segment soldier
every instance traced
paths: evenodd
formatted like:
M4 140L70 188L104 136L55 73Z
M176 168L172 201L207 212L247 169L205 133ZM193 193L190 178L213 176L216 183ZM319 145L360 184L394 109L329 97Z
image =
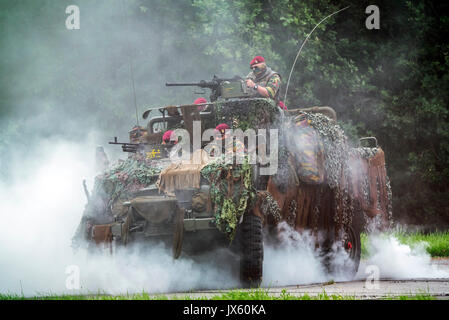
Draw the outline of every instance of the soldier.
M206 105L207 101L205 98L201 97L199 98L197 98L194 102L194 104L199 105L198 108L198 112L207 111L208 106L207 103Z
M228 134L226 134L226 130L229 130L230 130L230 128L226 123L222 123L218 125L217 125L215 129L216 135L217 135L216 139L219 140L224 140L225 138L229 138L229 131L228 132Z
M248 87L253 88L255 96L259 96L274 99L278 104L279 100L279 94L281 83L281 78L279 74L266 65L265 60L262 56L257 56L252 59L250 63L250 68L253 70L246 76L246 83Z
M242 153L246 151L245 145L244 144L242 140L236 139L234 142L234 139L232 135L230 135L230 127L225 123L223 123L216 126L215 130L217 134L216 139L219 140L223 141L224 139L225 144L223 147L223 151L230 154L235 153Z
M181 149L177 150L172 149L179 141L178 136L176 136L174 131L172 130L167 130L163 135L162 140L162 144L167 146L169 147L165 149L165 156L170 158L176 154L176 152L178 152L178 156L180 156Z
M171 136L174 135L174 131L172 130L167 130L163 135L162 140L162 144L167 144L172 145L177 144L178 140L178 137L174 136L172 141Z

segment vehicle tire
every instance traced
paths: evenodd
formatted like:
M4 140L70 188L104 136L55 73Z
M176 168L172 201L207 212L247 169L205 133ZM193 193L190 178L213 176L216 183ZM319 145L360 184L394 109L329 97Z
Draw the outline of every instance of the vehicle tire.
M359 268L361 256L361 232L363 228L362 220L360 216L354 216L352 224L347 229L344 239L343 248L341 248L341 244L339 244L336 249L334 245L337 242L341 243L342 239L340 237L336 237L333 232L328 232L327 236L323 242L320 254L323 268L329 275L336 275L345 274L345 276L351 280L356 276ZM342 249L346 251L347 257L344 261L335 258L337 253Z
M365 223L364 218L363 211L357 206L353 217L351 226L348 229L347 240L344 245L349 257L352 262L352 266L349 267L349 275L352 280L355 277L358 271L360 263L361 255L361 233L364 228Z
M241 254L240 263L240 278L243 286L252 288L260 286L262 280L263 268L263 243L262 222L260 218L250 213L246 213L240 226L241 235L240 236Z
M360 263L361 253L361 247L360 230L352 226L348 228L347 240L346 240L344 245L347 252L350 260L350 264L348 266L348 275L351 280L355 277L358 271Z

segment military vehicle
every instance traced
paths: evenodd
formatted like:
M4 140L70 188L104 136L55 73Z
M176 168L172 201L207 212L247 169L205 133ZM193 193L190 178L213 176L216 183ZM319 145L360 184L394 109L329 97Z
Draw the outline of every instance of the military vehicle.
M183 253L192 255L221 247L228 247L240 257L240 278L244 286L260 286L263 275L264 243L271 242L280 244L278 235L288 229L301 233L308 232L315 239L317 251L321 254L324 266L331 272L336 268L333 258L337 250L346 257L345 271L351 276L355 275L359 266L361 251L360 233L365 228L387 228L391 222L391 190L386 172L384 153L373 137L360 139L360 146L350 147L347 138L338 123L335 111L329 107L293 108L283 110L272 100L255 96L241 78L219 79L215 77L211 82L166 85L187 85L211 88L211 102L201 105L191 104L153 108L145 111L142 118L149 119L146 127L136 126L130 133L130 142L120 143L115 139L111 144L120 144L129 157L97 177L74 241L82 238L93 245L126 246L132 243L147 243L151 240L160 240L171 246L174 259L181 257ZM195 142L195 135L205 138L206 129L213 128L224 122L235 131L216 134L215 139ZM179 142L162 143L163 133L170 129L183 129L188 133ZM173 160L173 155L179 155L182 140L197 160L193 162ZM236 140L244 145L243 159L237 163ZM217 148L210 148L210 143L220 141L219 137L227 139L230 150L216 143ZM231 139L238 128L247 134L242 138ZM250 146L251 135L256 140L256 148ZM195 128L195 121L201 124L201 129Z

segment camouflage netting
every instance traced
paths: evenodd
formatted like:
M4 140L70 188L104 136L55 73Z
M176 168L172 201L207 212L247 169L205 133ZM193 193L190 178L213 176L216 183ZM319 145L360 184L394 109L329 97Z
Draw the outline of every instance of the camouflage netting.
M234 239L237 223L255 198L256 194L251 179L251 166L248 162L248 158L246 156L244 163L239 165L231 164L227 163L223 157L209 164L201 170L201 174L210 184L210 195L214 210L214 220L217 227L221 232L225 233L230 240Z
M341 127L335 122L329 118L319 113L305 113L294 118L293 125L303 120L305 115L308 125L314 129L319 135L322 141L324 149L324 166L326 174L326 183L333 192L334 196L334 203L335 211L334 220L337 230L345 229L351 225L353 216L358 207L355 195L357 193L352 183L354 179L358 179L361 174L353 168L354 164L354 152L364 152L367 154L360 154L360 157L365 159L373 156L376 151L368 148L363 151L353 151L358 149L354 149L349 146L346 135ZM319 215L319 206L314 208L314 215ZM388 210L391 218L391 206L389 205ZM387 183L387 188L390 196L389 182ZM364 196L368 197L368 191L366 191ZM361 175L366 179L366 175ZM362 182L367 185L367 181Z
M386 218L389 224L385 227L392 227L393 220L392 215L392 192L389 178L385 172L385 181L382 181L384 174L377 172L379 169L379 163L372 166L368 166L366 163L359 169L365 172L359 175L359 179L361 179L361 195L362 199L367 206L381 211L386 212ZM370 148L360 147L351 150L351 156L358 157L367 160L369 164L371 161L376 160L376 156L379 152L379 148ZM382 222L381 215L375 215L374 217L366 212L370 210L365 210L364 212L366 221L370 221L371 223L367 225L367 231L381 230L385 226L385 221ZM385 163L380 163L382 170L385 170ZM376 190L374 195L372 188ZM375 185L373 182L375 179Z
M246 99L237 99L228 101L218 102L215 103L215 119L217 123L226 123L234 129L240 128L244 131L248 129L269 128L276 118L277 114L279 113L279 109L272 99L262 98L255 98L250 100Z
M349 165L349 147L346 136L342 128L328 117L318 113L307 113L306 115L311 127L312 127L318 132L322 139L325 151L324 154L325 159L324 164L326 172L327 183L334 192L335 212L334 220L338 230L342 227L346 227L351 225L354 212L354 200L351 196L351 187L349 183L351 172Z
M277 225L281 220L282 219L281 214L281 208L280 208L278 203L269 192L260 191L262 192L258 192L258 198L262 199L259 205L260 212L270 225Z
M91 199L86 208L87 215L93 216L100 211L98 207L99 202L103 204L104 210L109 211L115 199L128 200L132 193L155 183L162 168L153 161L148 161L136 156L134 156L120 162L102 174L96 177Z

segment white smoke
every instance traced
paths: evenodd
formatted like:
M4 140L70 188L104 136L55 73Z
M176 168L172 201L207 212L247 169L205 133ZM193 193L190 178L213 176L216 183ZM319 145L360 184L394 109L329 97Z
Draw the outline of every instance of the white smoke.
M232 255L224 249L193 259L183 254L179 260L173 260L170 248L166 248L161 244L154 245L141 254L139 247L128 247L124 250L118 250L112 257L108 253L92 255L81 249L75 255L70 247L71 241L80 220L86 201L82 186L82 179L87 178L89 189L93 187L95 149L96 145L90 142L81 144L55 140L41 142L39 155L28 157L13 165L12 180L0 182L0 217L4 226L0 233L0 293L13 293L27 296L65 293L70 294L103 292L113 294L144 291L151 293L185 291L200 289L235 288L239 286L238 265L221 263ZM301 235L285 227L278 246L266 245L263 286L272 286L327 281L327 277L322 268L319 257L313 249L312 238L306 233ZM79 269L79 289L73 290L65 286L71 276L71 265Z
M171 251L158 244L150 248L143 254L139 254L137 248L130 247L125 251L118 251L112 257L106 253L93 255L81 250L74 255L71 246L71 239L79 223L86 201L81 182L86 176L90 190L93 185L95 145L91 143L78 144L61 141L46 141L41 144L42 153L38 156L32 156L17 163L14 169L12 181L0 181L0 216L3 228L0 232L0 293L22 293L26 296L67 293L71 294L97 292L115 293L138 292L162 292L208 288L231 288L237 286L236 278L231 275L231 269L218 268L214 263L218 256L229 254L226 250L208 255L199 260L193 260L188 257L178 260L172 260ZM72 275L70 265L79 269L80 290L69 290L65 285Z
M307 232L300 234L294 230L283 221L280 225L283 231L279 236L279 242L275 245L266 244L264 252L263 286L276 286L323 282L327 279L318 254L314 249L314 238Z
M366 263L368 265L374 265L378 267L380 272L380 278L406 279L417 278L449 278L449 271L440 269L436 264L432 264L432 260L430 254L426 251L427 243L423 242L411 246L409 245L401 244L397 237L390 235L385 235L373 234L368 237L367 242L367 249L369 253Z
M88 255L83 249L74 255L70 246L72 237L79 223L86 201L82 186L82 178L87 178L89 189L93 187L95 144L91 142L81 144L55 140L48 140L41 143L38 154L27 157L13 166L11 181L0 181L0 218L2 222L0 233L0 293L13 293L27 296L66 293L70 294L103 292L112 294L140 292L144 291L151 293L185 291L201 289L238 288L238 266L221 263L231 255L227 250L209 253L194 259L183 254L179 260L172 260L170 249L160 244L152 245L144 254L138 252L140 248L130 247L125 250L119 250L112 257L106 253L102 255ZM283 223L284 232L280 234L277 245L266 242L264 258L264 276L262 286L267 287L323 282L330 280L346 280L344 272L330 275L325 273L319 254L314 248L313 237L306 232L299 234ZM431 258L425 250L424 244L412 247L401 244L395 237L369 236L368 250L372 254L363 264L359 274L364 276L364 264L379 266L381 278L389 277L398 279L415 277L422 278L449 277L448 273L431 264ZM65 286L70 274L65 273L70 265L79 267L80 290L70 290ZM336 246L333 256L337 262L346 260L346 253Z
M339 242L334 243L328 252L324 254L320 249L315 247L316 243L316 237L309 231L298 232L292 228L285 222L279 223L279 230L282 230L275 245L267 243L265 247L263 286L270 286L295 285L303 284L320 283L331 280L338 281L345 281L353 279L349 268L354 266L346 251ZM325 269L325 257L328 257L328 262L331 266L331 270ZM318 238L318 243L322 244L323 237L319 233Z
M64 283L65 264L69 261L68 247L71 236L74 232L81 215L85 199L81 186L82 178L92 176L89 166L89 151L84 146L65 143L53 140L40 143L39 154L29 154L26 158L16 162L12 167L12 180L0 182L0 216L3 228L0 234L0 256L1 266L0 287L3 292L15 292L34 293L38 290L52 290L60 287L58 282Z

